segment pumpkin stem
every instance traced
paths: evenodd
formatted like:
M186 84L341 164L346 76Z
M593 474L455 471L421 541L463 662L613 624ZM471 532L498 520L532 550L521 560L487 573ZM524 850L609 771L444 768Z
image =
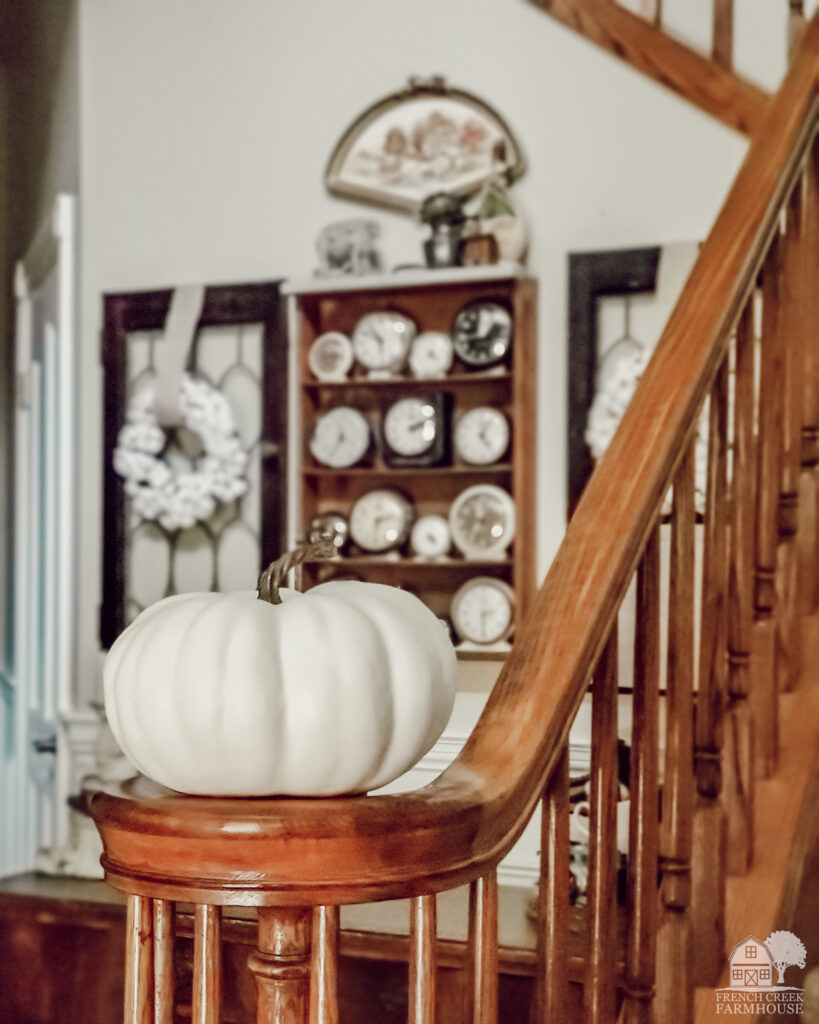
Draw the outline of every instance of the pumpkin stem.
M277 605L281 603L280 588L290 570L307 560L315 558L328 558L335 552L335 548L330 540L323 538L315 543L302 543L291 551L286 552L266 568L261 574L258 581L258 599Z

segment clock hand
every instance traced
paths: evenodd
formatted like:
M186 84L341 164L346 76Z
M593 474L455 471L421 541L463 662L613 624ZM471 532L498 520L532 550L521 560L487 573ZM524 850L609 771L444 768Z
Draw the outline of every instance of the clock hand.
M423 428L428 420L422 419L411 424L408 429L411 431L416 431Z

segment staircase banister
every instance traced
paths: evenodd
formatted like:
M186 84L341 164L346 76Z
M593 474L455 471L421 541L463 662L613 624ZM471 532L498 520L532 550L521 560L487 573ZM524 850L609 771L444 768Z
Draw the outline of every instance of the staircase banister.
M819 14L806 30L799 54L750 145L747 156L610 447L591 478L556 557L473 732L455 762L424 789L405 794L323 799L228 800L174 796L142 779L137 802L116 786L93 797L92 811L105 843L104 867L116 886L119 863L128 862L130 892L141 877L152 894L178 900L194 889L213 903L243 902L255 905L357 902L402 897L440 890L481 876L508 851L524 827L568 739L568 733L687 440L695 429L698 412L729 343L734 321L755 280L766 245L817 125L819 74ZM160 886L150 867L160 846L164 880ZM197 869L190 866L191 840L199 850ZM141 826L145 834L144 849L138 844Z

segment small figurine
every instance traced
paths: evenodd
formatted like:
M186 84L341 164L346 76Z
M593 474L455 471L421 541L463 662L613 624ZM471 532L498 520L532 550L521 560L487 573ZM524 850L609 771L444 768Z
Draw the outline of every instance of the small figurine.
M381 257L374 244L380 233L378 222L363 218L354 218L329 224L320 232L316 245L319 257L319 266L316 272L316 276L324 277L346 275L361 275L380 271L382 267Z

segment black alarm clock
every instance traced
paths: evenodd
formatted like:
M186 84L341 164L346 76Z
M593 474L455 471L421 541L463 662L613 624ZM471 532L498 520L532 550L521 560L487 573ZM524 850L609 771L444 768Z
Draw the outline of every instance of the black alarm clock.
M383 458L388 465L396 467L435 466L450 461L450 447L449 413L451 406L451 395L443 392L427 395L410 395L400 398L389 406L384 413L382 424Z
M512 316L506 307L495 301L476 300L467 304L457 313L451 329L451 335L456 355L470 368L487 368L498 364L506 358L510 350L514 334Z

